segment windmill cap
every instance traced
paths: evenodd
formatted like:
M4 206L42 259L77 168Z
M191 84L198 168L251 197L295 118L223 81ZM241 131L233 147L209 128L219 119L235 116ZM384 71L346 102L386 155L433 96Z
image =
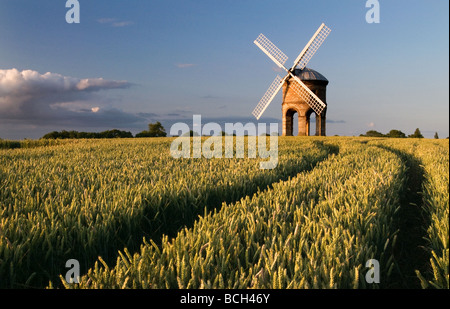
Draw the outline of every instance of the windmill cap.
M328 82L328 80L320 73L312 69L305 67L303 70L299 69L295 69L294 72L294 74L300 78L300 80L305 81L321 81Z

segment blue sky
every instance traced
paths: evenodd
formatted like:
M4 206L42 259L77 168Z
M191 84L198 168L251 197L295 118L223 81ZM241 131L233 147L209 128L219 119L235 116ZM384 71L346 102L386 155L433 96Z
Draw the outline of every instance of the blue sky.
M411 135L417 126L427 138L437 132L441 138L449 135L449 2L445 0L380 0L380 24L367 23L365 17L368 10L365 0L324 1L208 0L175 1L135 0L126 1L112 0L80 0L80 24L68 24L65 19L66 11L65 0L0 0L0 137L9 139L38 138L50 131L58 130L99 131L116 128L136 133L145 129L149 122L161 121L169 132L171 122L182 121L192 124L192 114L200 114L205 121L256 122L251 113L277 74L274 63L253 44L255 38L262 32L289 57L287 65L291 64L322 22L333 30L307 66L323 74L330 81L327 92L327 135L358 135L371 129L385 133L394 128ZM280 93L258 122L281 122L281 93Z

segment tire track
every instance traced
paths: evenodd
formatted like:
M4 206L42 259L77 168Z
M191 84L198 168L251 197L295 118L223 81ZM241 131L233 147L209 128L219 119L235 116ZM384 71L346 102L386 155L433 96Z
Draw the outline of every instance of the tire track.
M396 227L398 231L396 244L393 250L393 254L395 261L396 271L392 273L384 288L411 289L420 289L420 281L414 270L419 270L422 272L425 270L430 257L426 249L426 232L427 228L430 224L430 219L424 209L422 188L425 178L425 171L421 165L421 161L412 154L384 145L377 145L377 146L393 153L400 157L404 163L407 169L407 176L404 183L404 189L400 198L400 208L396 216Z

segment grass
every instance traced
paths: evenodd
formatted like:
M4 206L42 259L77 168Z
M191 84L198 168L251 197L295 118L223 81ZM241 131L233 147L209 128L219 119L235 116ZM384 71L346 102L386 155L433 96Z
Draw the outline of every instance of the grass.
M80 288L409 288L448 288L448 140L352 138L338 137L279 137L279 166L272 170L259 170L260 159L173 159L169 153L171 138L117 140L68 140L45 143L29 141L17 145L9 141L0 141L0 283L3 288L57 287ZM82 280L80 285L67 285L64 279L66 261L73 258L81 262ZM381 284L367 285L365 262L372 258L380 260Z

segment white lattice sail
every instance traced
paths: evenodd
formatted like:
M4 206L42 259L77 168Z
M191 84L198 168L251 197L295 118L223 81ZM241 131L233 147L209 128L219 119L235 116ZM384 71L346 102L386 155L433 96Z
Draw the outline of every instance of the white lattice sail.
M288 74L283 79L279 76L276 77L252 113L258 120L270 104L285 82L287 78L291 77L290 82L291 80L290 86L314 111L319 116L326 107L326 104L319 99L298 77L293 74L294 69L297 67L302 70L304 69L309 61L324 41L331 31L323 22L316 32L294 62L294 66L289 70L283 65L287 62L288 57L261 33L254 42L266 55L276 63L278 67L285 70Z
M322 101L297 77L293 75L291 76L294 77L290 79L290 82L289 87L307 103L314 111L317 115L320 115L327 105Z
M284 80L279 76L277 74L277 76L268 89L265 94L260 101L253 111L252 113L259 121L259 119L281 88L283 84L282 81Z
M297 67L300 69L304 69L310 60L332 30L325 25L326 24L322 24L302 51L294 62L293 68Z
M283 52L279 49L268 39L262 34L260 34L254 42L255 46L256 45L277 64L280 68L284 68L284 65L288 58Z

